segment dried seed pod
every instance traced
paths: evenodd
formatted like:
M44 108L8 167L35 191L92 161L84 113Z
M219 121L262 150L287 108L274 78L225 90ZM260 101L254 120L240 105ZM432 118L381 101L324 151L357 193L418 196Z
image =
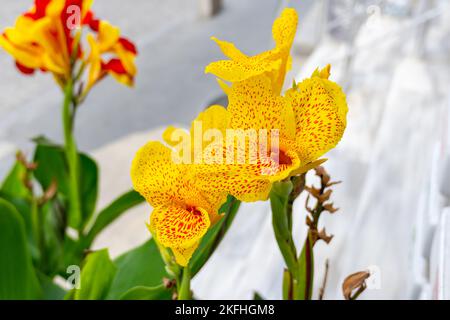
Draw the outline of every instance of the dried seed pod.
M352 274L345 278L342 287L344 298L347 300L354 300L361 293L365 290L366 286L366 281L370 276L370 272L368 271L361 271ZM352 294L354 290L357 290L353 296Z

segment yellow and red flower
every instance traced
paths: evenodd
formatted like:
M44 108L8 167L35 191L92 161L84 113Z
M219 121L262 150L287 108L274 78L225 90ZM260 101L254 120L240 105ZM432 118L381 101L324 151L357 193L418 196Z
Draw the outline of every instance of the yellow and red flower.
M133 163L131 175L135 189L142 194L154 208L151 218L150 229L161 244L172 249L179 264L185 267L201 239L211 225L220 218L217 211L228 193L243 201L267 200L273 183L307 171L325 161L320 157L338 144L346 127L347 106L345 96L340 87L329 79L330 67L315 71L311 77L292 87L283 96L281 92L286 73L290 66L290 51L297 25L297 15L294 9L285 9L273 25L273 36L276 44L276 48L252 57L245 56L232 43L216 40L222 50L230 59L212 63L205 69L221 78L219 83L228 97L228 107L212 106L200 114L193 123L189 134L170 126L163 134L164 139L173 149L158 142L150 142L139 151ZM243 143L228 139L228 133L246 131L258 133L258 142L244 138ZM278 142L274 149L266 148L258 150L258 155L253 155L250 149L261 144L261 136L268 147L273 147L271 131L276 131ZM173 160L181 143L183 158L187 155L188 163L175 164ZM229 162L228 153L231 149L233 158ZM215 135L223 141L211 141ZM199 121L201 126L195 127ZM181 157L178 151L177 158Z
M214 62L207 66L205 70L232 84L217 80L228 97L229 129L237 130L242 129L247 130L266 131L268 135L271 130L277 130L279 141L277 150L271 150L265 155L274 161L239 164L225 164L213 167L203 165L201 176L207 176L216 172L225 173L231 179L248 181L246 190L233 188L229 190L231 194L243 201L267 200L272 183L296 174L303 173L326 160L318 159L335 146L340 141L346 126L347 106L345 96L339 86L328 79L330 72L329 66L320 71L316 70L311 77L289 89L283 97L281 92L287 70L290 68L290 51L297 27L297 15L294 9L286 8L275 21L272 31L276 46L275 48L252 57L248 57L240 52L232 43L217 41L225 55L232 59ZM265 140L270 142L270 136ZM236 184L239 188L242 184Z
M95 18L91 10L92 0L35 0L33 8L18 17L14 27L6 28L0 38L0 46L13 56L20 71L26 74L31 74L38 70L51 72L55 77L58 83L64 85L75 72L74 67L77 61L85 67L89 64L96 72L90 72L89 82L87 87L91 87L106 74L110 74L124 84L132 85L136 71L134 61L137 51L134 45L126 39L119 36L118 28L102 28L108 23ZM83 28L88 30L88 39L97 35L94 41L90 40L91 48L91 54L85 55L81 30ZM112 58L105 60L100 56L105 53L112 54ZM98 51L93 42L101 47Z
M227 195L226 191L209 188L200 188L197 184L192 170L192 166L187 164L177 164L173 162L173 151L162 143L153 141L148 143L138 151L132 163L131 176L134 188L152 205L153 209L150 219L150 230L160 244L171 249L178 264L186 266L204 234L220 218L218 211L221 205L225 202Z

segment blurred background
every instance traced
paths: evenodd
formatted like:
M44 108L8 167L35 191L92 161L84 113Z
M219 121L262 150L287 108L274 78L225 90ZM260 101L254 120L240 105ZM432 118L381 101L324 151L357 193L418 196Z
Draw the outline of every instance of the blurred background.
M119 0L95 0L94 11L101 17L120 27L123 34L137 43L139 51L136 87L130 90L107 78L93 90L77 116L76 133L80 149L89 152L98 160L101 170L100 207L131 187L129 175L130 162L138 148L148 140L159 139L162 131L169 124L187 126L201 110L213 103L226 101L213 76L204 74L204 68L208 63L222 58L220 51L210 39L211 35L230 41L247 54L255 54L273 47L270 25L284 6L296 7L300 22L293 50L294 62L286 81L287 85L309 76L316 67L332 64L332 79L342 86L347 95L349 109L347 130L340 144L329 155L325 167L333 178L344 182L334 188L333 201L341 210L320 220L328 232L335 235L330 244L318 243L316 250L315 299L325 272L325 260L330 260L325 299L342 299L341 281L349 274L370 268L375 280L361 297L368 299L418 299L423 298L450 299L450 209L446 208L450 203L450 0L221 0L135 0L125 3ZM244 203L228 234L217 251L194 281L193 289L198 298L251 299L255 290L266 298L280 299L283 262L272 233L269 203ZM18 149L31 153L31 138L43 134L57 141L61 141L60 114L61 94L49 75L37 74L38 82L17 72L10 56L2 51L0 60L0 177L4 177ZM148 239L149 235L145 225L152 208L142 205L120 218L101 235L95 248L109 247L113 258ZM11 1L1 0L0 28L12 25L15 18L30 6L30 0ZM299 247L305 234L305 200L302 196L295 204L295 227ZM316 182L313 176L308 177L308 184Z

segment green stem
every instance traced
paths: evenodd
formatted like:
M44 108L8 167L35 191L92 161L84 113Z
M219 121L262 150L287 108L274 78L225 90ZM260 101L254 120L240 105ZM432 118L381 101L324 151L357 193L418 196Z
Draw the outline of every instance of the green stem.
M191 292L190 285L191 277L189 267L185 267L182 272L181 286L178 289L178 300L191 300Z
M311 300L312 296L313 285L314 277L314 259L312 238L312 234L309 229L302 251L298 260L298 269L297 280L294 286L294 300Z
M64 92L63 117L63 122L65 142L65 151L69 172L69 225L79 230L81 227L81 220L82 216L79 192L79 160L77 148L73 133L74 129L73 127L74 123L74 110L76 106L73 104L74 98L74 83L70 78L67 82Z

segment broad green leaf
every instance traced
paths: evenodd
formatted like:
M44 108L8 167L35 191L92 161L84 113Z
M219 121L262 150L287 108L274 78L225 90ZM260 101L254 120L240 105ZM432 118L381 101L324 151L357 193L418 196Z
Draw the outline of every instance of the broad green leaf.
M190 264L191 273L193 278L197 274L213 253L225 235L238 211L241 202L232 196L228 196L226 203L223 204L219 211L219 212L224 214L224 217L211 228L205 235L202 239L198 249L197 249L192 258Z
M27 245L24 222L22 218L13 205L0 198L0 300L5 299L37 299L41 297L42 292L32 264L32 259Z
M0 191L0 198L5 200L14 206L19 213L22 217L24 222L26 235L29 248L34 261L39 260L40 254L37 243L37 230L35 229L36 225L32 220L38 218L33 213L32 205L30 203L27 199L11 196L7 194Z
M20 161L16 161L13 167L3 182L0 191L12 197L28 199L31 195L30 190L26 187L25 183L24 183L27 177L27 170L24 165Z
M106 227L112 222L129 209L144 202L144 198L140 194L133 190L132 190L122 195L101 211L98 215L93 225L88 232L85 240L86 242L86 247L89 247L97 235Z
M17 210L21 215L24 221L29 246L34 260L39 259L39 253L37 247L37 237L35 228L35 224L33 221L36 217L32 215L31 197L32 197L30 189L25 186L25 181L27 178L27 170L22 162L16 161L14 165L2 184L0 188L0 197L3 198L15 206Z
M123 294L120 298L120 300L167 300L171 299L172 294L170 290L166 289L163 285L158 285L160 286L153 287L139 286L132 288Z
M38 277L40 282L43 293L42 299L47 300L63 300L65 295L66 295L66 291L53 282L52 279L45 275L41 273L38 273Z
M117 272L107 299L118 299L126 292L132 288L138 286L154 287L160 285L161 285L163 277L168 277L165 267L156 244L152 239L150 239L142 245L125 253L116 259L114 262L117 268Z
M83 260L85 247L83 247L78 239L74 239L70 237L70 236L66 234L63 245L64 250L63 255L63 265L64 269L59 271L62 277L67 277L66 270L67 267L73 265L80 265L82 260Z
M68 201L69 197L69 177L68 168L65 156L64 149L45 140L41 139L36 139L37 143L34 159L38 166L34 174L44 190L49 187L53 180L56 180L58 187L58 193L64 201ZM95 161L84 154L79 153L80 171L80 195L82 207L82 219L81 223L77 217L69 217L69 225L74 228L82 227L88 222L94 211L98 192L98 169Z
M105 299L109 291L116 272L116 267L110 259L107 249L104 249L90 254L87 257L81 272L80 285L80 289L74 289L74 300L100 300Z
M64 256L65 248L63 248L65 227L59 212L57 204L53 200L46 203L38 209L40 226L42 247L41 254L41 261L40 268L42 272L48 276L52 277L62 270L64 266Z

